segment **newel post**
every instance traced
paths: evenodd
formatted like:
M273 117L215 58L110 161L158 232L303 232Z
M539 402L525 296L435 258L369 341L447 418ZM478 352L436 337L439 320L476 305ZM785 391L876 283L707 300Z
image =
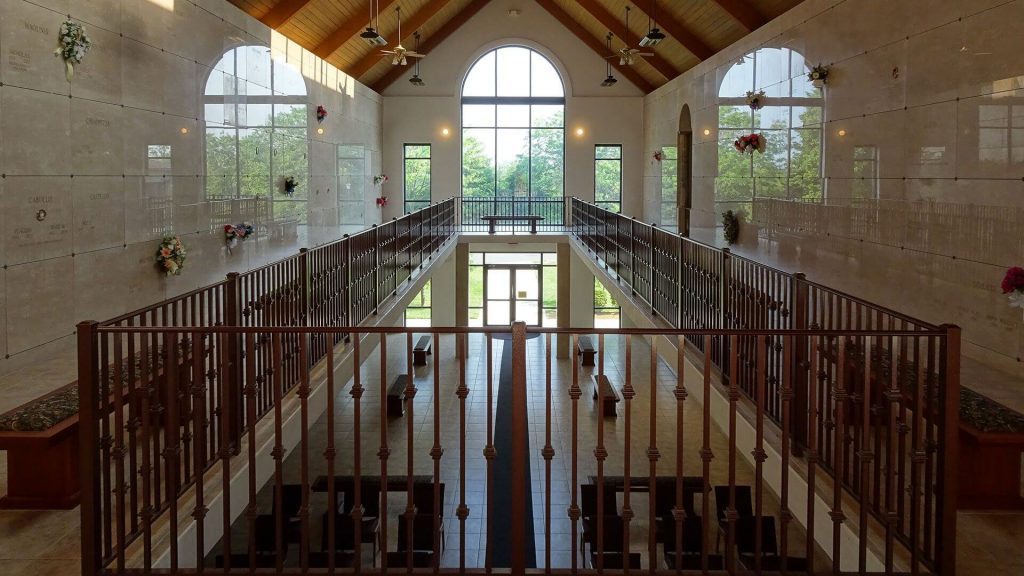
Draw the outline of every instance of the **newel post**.
M808 360L808 338L804 336L796 336L793 356L790 360L793 372L793 404L791 426L792 450L794 456L802 456L807 446L809 415L809 386L814 385ZM796 330L809 330L809 289L804 273L794 273L791 278L791 294L790 328Z
M80 511L82 540L81 559L81 576L92 576L99 573L101 558L100 487L98 378L98 323L93 320L77 324L79 407L79 484L81 488Z

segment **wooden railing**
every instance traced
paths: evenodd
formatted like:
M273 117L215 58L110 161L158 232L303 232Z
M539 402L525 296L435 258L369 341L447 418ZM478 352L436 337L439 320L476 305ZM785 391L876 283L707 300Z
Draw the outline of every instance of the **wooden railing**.
M633 298L672 327L685 330L798 331L900 330L928 335L942 335L949 327L938 327L807 280L802 273L791 274L614 213L578 199L572 199L572 233ZM912 358L892 340L878 339L867 348L846 339L819 339L814 347L798 335L795 358L784 355L782 336L767 334L767 352L762 360L756 356L758 338L742 334L734 341L711 341L710 359L726 380L752 401L758 397L762 374L766 391L763 408L769 420L791 436L793 450L830 474L880 520L889 514L880 495L887 476L879 466L868 470L861 466L883 456L877 451L882 439L867 420L876 423L891 401L877 383L891 379L912 382L921 377L945 383L957 375L945 374L944 352L933 346L917 350ZM937 495L944 487L935 467L941 459L935 430L930 428L921 454L930 469L915 487L908 486L907 463L887 460L897 471L901 486ZM934 420L921 416L937 426L942 418L957 418L955 395L939 385L948 404L939 403L936 395L926 396L934 407ZM905 412L884 429L905 444L919 431ZM794 362L793 415L786 424L782 376L789 362ZM876 394L838 389L840 373L849 381L872 382ZM926 540L933 536L937 510L930 506L924 509ZM896 526L898 537L908 543L919 534L901 519ZM816 449L812 443L825 439L837 449ZM854 449L868 435L875 445L864 450ZM697 338L690 342L703 353L709 343ZM935 550L931 541L924 550L931 555ZM844 449L831 441L838 438Z
M537 224L537 229L544 231L561 231L565 230L567 198L555 197L473 197L463 196L458 198L461 230L469 232L488 230L489 224L480 218L484 216L505 216L510 217L539 216L544 219ZM524 221L518 222L509 221L500 223L497 229L511 232L528 230L531 226Z
M500 567L521 575L531 567L580 573L621 573L612 563L635 555L649 571L666 574L705 569L747 573L953 573L955 507L949 498L956 457L956 370L959 330L615 330L528 328L519 322L510 328L278 327L136 327L79 325L82 413L83 476L89 491L83 499L83 574L248 574L253 566L279 574L332 573L387 573L413 564L442 573L487 574ZM790 420L805 416L817 432L819 410L798 411L793 404L801 372L795 359L806 353L812 366L833 351L837 362L828 416L855 435L811 433L803 485L790 471L799 459L790 449ZM204 342L225 342L236 338L249 368L268 350L266 371L246 369L237 384L210 381L208 375L232 370L227 355L204 353ZM230 409L239 390L247 413L257 413L264 390L270 390L270 408L263 419L248 418L234 450L200 450L214 435L227 448ZM120 376L118 352L151 340L160 348L164 370L145 365L135 379ZM721 382L716 349L734 373L742 363L743 338L753 338L755 392L744 402L737 379ZM778 340L784 360L779 382L782 422L779 435L770 434L768 363ZM584 334L595 340L597 365L591 368L553 356L553 339L570 338L574 348ZM838 482L828 491L811 454L836 454L834 477L882 478L847 494ZM857 373L858 352L883 348L907 378ZM414 368L415 332L431 336L434 354L428 367ZM662 355L699 366L700 377L660 369ZM390 384L398 374L407 378L398 397L402 416L392 412ZM409 530L398 539L419 544L394 551L389 533L397 522ZM710 405L725 402L725 435L712 425ZM607 376L616 394L591 397L591 389ZM506 543L511 565L497 566L490 558ZM312 342L337 342L316 362ZM927 355L940 364L934 379L921 368ZM568 532L569 555L559 555L555 543ZM403 492L398 510L389 509L389 492ZM856 397L876 405L879 413L858 409ZM294 371L288 368L288 341L295 341ZM693 396L704 405L702 413L686 409ZM143 458L141 469L126 464L135 451ZM602 417L612 401L621 420ZM498 494L499 474L512 482ZM533 526L537 552L527 546ZM500 431L503 412L511 427ZM188 481L202 470L204 482Z
M410 493L405 515L425 505L411 501L415 483L425 472L407 449L407 470L389 473L388 364L405 361L406 447L433 422L431 485L435 528L445 518L458 520L458 554L444 559L435 540L431 566L473 574L491 572L490 556L468 546L466 521L483 520L484 550L508 535L515 550L514 574L526 568L521 518L530 515L521 474L530 465L525 445L527 396L544 405L544 559L537 566L584 572L602 568L606 555L580 556L577 538L586 527L591 550L609 551L601 493L610 486L624 493L624 542L629 542L631 455L642 447L650 462L651 515L663 521L646 523L648 569L662 567L665 533L675 523L675 550L683 550L683 530L694 530L685 452L699 462L700 546L675 564L708 569L721 560L730 569L789 567L786 556L804 554L815 564L851 571L851 554L862 573L917 571L952 574L955 566L955 487L959 344L958 328L932 326L825 287L573 199L571 231L639 303L661 317L668 326L659 330L528 329L546 336L542 352L523 325L513 326L510 346L515 428L511 454L496 454L493 440L495 376L492 329L427 329L433 340L433 416L424 422L413 418L417 387L411 329L360 327L417 268L456 234L456 202L449 200L361 233L107 322L79 325L81 404L83 575L146 573L161 568L176 574L245 572L262 561L284 575L343 565L333 546L321 556L310 552L313 472L324 471L329 510L337 510L335 474L354 476L343 516L325 515L330 542L341 518L353 518L358 543L362 515L376 497L379 518L387 519L386 496L396 478ZM597 335L597 377L623 373L624 436L606 437L603 419L597 418L597 449L579 443L593 432L579 427L586 372L577 364L552 368L551 337L579 338L583 332ZM743 527L737 523L737 467L751 453L755 515L777 509L781 538L779 554L734 554ZM277 524L269 546L259 527L266 467L273 468L274 516L281 519L285 470L299 470L298 557L283 554L289 537ZM659 346L667 339L684 358L702 367L702 383L687 383L680 368L671 387L657 386L658 353L652 347L645 391L631 368L633 346L646 346L648 338ZM704 409L700 445L684 439L683 405L688 393L700 396L707 409L716 393L728 403L728 457L712 452L711 410ZM568 493L572 554L565 562L551 559L552 522L566 521L550 503ZM793 548L792 465L805 467L803 547ZM380 385L362 386L360 344L379 345ZM487 471L483 517L467 505L467 469ZM458 341L465 359L486 351L486 381L467 380L466 362L450 357ZM512 458L512 494L491 493L497 458ZM583 518L581 484L591 468L599 496L593 521ZM446 377L444 393L453 395L459 411L441 416L442 360L457 363L457 384ZM321 458L311 453L310 425L326 410L326 445ZM630 439L636 417L651 423L650 441L639 449ZM486 396L486 416L466 418L470 389ZM352 412L339 410L337 393L351 377ZM723 485L729 503L714 499L723 520L712 518L711 485ZM379 473L371 490L360 478L374 454ZM722 527L728 552L717 560L709 545ZM664 479L676 493L665 510L655 492ZM660 393L677 406L673 422L656 409ZM514 512L511 526L490 526L502 505ZM823 538L814 515L826 505L831 538ZM526 361L527 347L546 360L542 377ZM440 444L441 430L459 430L459 448ZM377 573L363 563L365 551L357 544L352 571ZM568 458L572 474L550 474L554 458ZM605 371L607 344L617 346L617 371ZM440 499L441 481L458 488L458 501ZM378 414L361 425L362 395ZM571 428L566 411L551 408L556 393L571 406ZM644 413L633 411L638 394L650 395ZM361 435L381 438L369 453ZM485 445L466 452L470 439L486 438ZM604 414L606 397L598 394L595 414ZM440 468L446 449L459 459ZM379 542L387 544L388 524L382 522ZM758 518L754 535L760 543L764 527ZM748 423L751 433L738 435L736 427ZM353 445L335 444L350 432ZM767 469L785 471L768 479Z

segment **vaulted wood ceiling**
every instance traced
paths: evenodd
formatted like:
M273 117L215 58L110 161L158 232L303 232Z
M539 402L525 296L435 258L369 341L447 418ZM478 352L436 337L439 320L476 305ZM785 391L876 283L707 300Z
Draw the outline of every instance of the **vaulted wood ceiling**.
M606 57L605 37L610 30L614 34L613 51L622 48L624 39L633 48L648 31L648 17L653 11L656 24L668 38L652 50L656 56L637 57L632 67L619 66L617 58L611 61L620 73L648 93L796 5L800 0L574 0L524 0L541 6L596 53ZM368 25L370 0L228 0L238 7L377 91L382 91L395 80L410 73L408 67L395 67L379 54L382 47L368 46L358 35ZM405 48L414 49L413 33L419 31L422 37L420 51L427 54L486 5L489 0L379 0L379 30L392 48L400 39ZM402 8L402 39L397 38L396 5ZM625 9L631 7L628 31L625 22Z

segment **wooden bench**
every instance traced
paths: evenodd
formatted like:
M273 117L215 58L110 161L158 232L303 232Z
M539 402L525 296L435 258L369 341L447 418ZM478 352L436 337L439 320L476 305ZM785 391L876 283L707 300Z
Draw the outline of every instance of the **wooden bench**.
M75 382L12 410L0 417L3 428L0 432L0 450L7 450L8 487L6 495L0 501L0 509L71 509L78 505L80 493L79 468L78 386ZM40 408L48 413L46 421L32 421L31 411L38 415Z
M578 343L578 353L581 357L581 366L595 366L595 356L596 352L591 339L589 336L580 336Z
M595 384L593 395L593 400L598 400L599 389L604 402L603 409L603 416L608 417L617 417L616 405L620 400L619 395L606 376L602 375L594 375L593 377Z
M386 412L388 417L399 417L404 415L404 409L405 391L407 387L407 375L403 374L397 376L393 383L387 390L386 403Z
M424 335L419 338L413 349L413 366L427 366L427 361L426 356L432 354L432 341L430 336Z
M487 215L480 218L489 224L488 234L496 234L496 223L499 221L507 222L526 221L530 222L530 233L537 233L537 223L544 220L544 217L532 215L513 216L503 215Z

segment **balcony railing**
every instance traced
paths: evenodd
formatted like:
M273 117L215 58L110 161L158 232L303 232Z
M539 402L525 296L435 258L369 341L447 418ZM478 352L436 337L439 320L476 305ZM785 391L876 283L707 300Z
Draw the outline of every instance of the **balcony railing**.
M563 198L523 197L500 197L480 198L463 196L458 199L461 207L461 230L467 232L488 231L488 223L480 218L484 216L501 216L508 217L539 216L544 219L537 224L537 229L543 231L563 231L566 220L566 210L568 199ZM525 221L507 221L497 224L497 230L504 232L522 232L530 229L530 225Z
M333 570L374 573L417 561L444 572L490 573L496 541L508 540L513 574L529 568L612 571L635 552L646 570L662 567L803 572L831 565L836 571L953 573L955 562L955 487L959 329L929 325L822 286L573 199L571 231L637 302L662 318L666 328L643 330L416 328L433 339L433 370L425 377L413 369L413 329L361 327L417 268L457 233L453 199L372 229L101 324L79 326L79 374L81 405L83 574L246 573L259 564L284 575ZM391 555L386 494L404 487L405 542L420 542ZM553 357L552 341L568 337L573 351L585 334L596 340L597 366L591 369ZM621 400L622 424L601 418L613 396L589 398L606 375ZM351 525L354 546L313 551L320 531L332 542ZM388 425L394 375L407 377L396 398L406 420ZM684 409L691 395L703 404L697 439ZM605 518L606 490L623 493L622 513ZM713 409L726 412L725 450L710 419ZM364 563L372 540L385 547L373 568ZM646 546L629 550L630 530L643 534ZM533 517L537 521L537 555L527 544ZM286 493L300 496L284 525ZM380 532L367 540L360 533L373 517ZM570 555L560 558L558 540L569 532ZM508 493L494 493L496 478L509 478ZM750 521L740 512L747 489L751 495ZM415 419L423 395L433 414ZM405 468L389 463L392 450L405 456ZM666 382L661 357L677 368ZM780 537L776 551L765 538L777 528ZM647 517L634 506L646 490ZM710 544L722 530L725 554ZM512 432L496 421L505 408ZM512 439L498 452L495 433ZM365 362L376 347L379 369ZM431 511L421 526L416 513ZM530 470L544 480L526 481Z

